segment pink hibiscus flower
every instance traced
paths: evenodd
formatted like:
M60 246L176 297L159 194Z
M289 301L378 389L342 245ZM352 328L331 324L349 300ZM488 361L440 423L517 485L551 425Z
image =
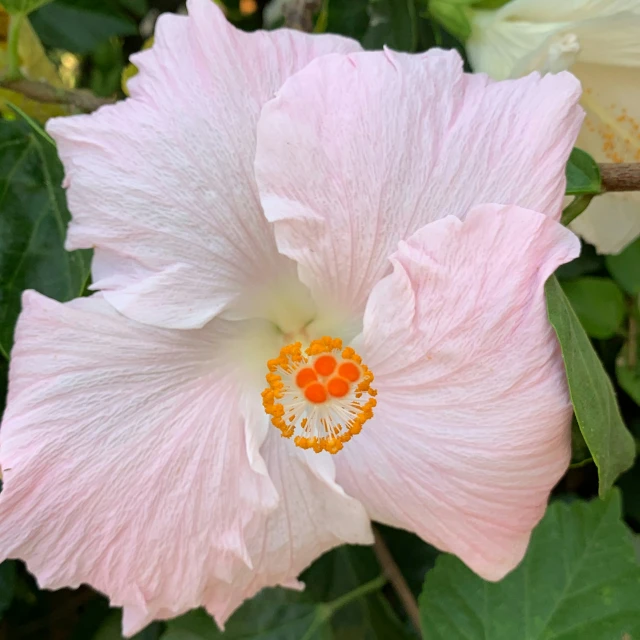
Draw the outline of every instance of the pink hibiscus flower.
M499 579L520 561L553 487L569 464L571 410L559 348L546 315L543 284L556 267L578 255L578 239L558 223L564 188L564 165L580 127L579 84L569 73L501 82L464 74L458 54L435 51L420 55L360 51L357 43L338 37L280 31L245 34L229 26L211 0L190 0L189 17L165 16L159 20L154 48L135 57L140 73L130 84L131 99L86 115L49 122L65 166L70 208L69 249L94 247L94 296L61 304L27 291L17 329L0 453L5 482L0 501L0 556L23 558L44 588L91 584L124 608L124 631L130 635L154 618L167 618L203 604L221 625L241 602L266 585L300 586L295 577L320 554L341 543L372 543L371 519L407 529L460 558L486 579Z

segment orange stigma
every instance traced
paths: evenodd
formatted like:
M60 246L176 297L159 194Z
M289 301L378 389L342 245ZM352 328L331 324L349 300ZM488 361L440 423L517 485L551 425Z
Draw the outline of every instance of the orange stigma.
M312 449L316 452L327 451L334 454L341 450L344 444L361 431L363 424L373 416L373 409L376 405L376 390L370 386L375 377L352 347L342 348L342 341L336 338L325 337L311 342L305 351L299 341L282 348L278 357L268 361L267 388L262 392L263 405L274 426L280 430L283 437L292 438L295 444L304 449Z

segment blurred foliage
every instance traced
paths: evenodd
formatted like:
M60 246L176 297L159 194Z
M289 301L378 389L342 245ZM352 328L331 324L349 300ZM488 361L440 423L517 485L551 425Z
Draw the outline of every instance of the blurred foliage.
M13 328L19 312L21 292L26 289L35 289L58 300L69 300L82 294L88 277L89 259L87 252L65 252L64 245L66 226L70 217L62 188L63 170L54 146L44 136L33 130L29 124L18 121L0 123L0 209L2 213L0 220L0 352L7 358L13 341Z
M63 87L64 83L55 64L50 60L28 19L24 19L20 30L18 40L18 49L19 63L21 71L26 78L34 80L43 80L55 87ZM49 118L67 114L69 109L60 105L49 105L26 98L23 94L5 89L0 89L0 111L4 117L11 116L12 112L6 103L15 104L31 116L43 122ZM5 10L0 5L0 68L7 69L7 42L9 22L9 17Z
M27 15L38 8L52 1L53 0L4 0L3 3L4 8L11 14L22 14Z
M47 47L66 50L74 53L85 54L93 52L110 37L134 35L138 33L135 14L130 7L131 3L118 0L56 0L31 14L32 24L42 41Z
M589 276L570 280L564 284L563 289L586 332L591 338L608 339L614 337L622 327L626 314L625 300L622 292L613 280L606 278Z
M640 436L640 352L639 347L640 239L617 256L600 256L587 244L579 258L560 268L548 286L550 315L562 346L575 407L574 464L555 492L555 502L536 531L524 563L506 579L493 585L482 581L457 560L439 552L410 533L380 526L382 534L413 594L420 597L425 639L512 640L555 637L559 640L632 640L640 631L640 575L631 544L631 531L640 532L640 463L629 468ZM4 404L9 353L23 289L32 288L63 301L84 293L89 275L89 252L64 252L64 235L69 216L62 187L62 168L50 139L34 121L72 112L68 107L40 104L13 92L0 91L0 319L0 411ZM222 634L205 612L195 611L168 622L156 622L135 636L136 640L200 640L212 638L276 640L408 640L417 636L395 591L381 578L382 570L371 548L343 547L324 555L302 575L306 591L268 589L236 611ZM6 0L5 9L33 12L20 28L18 48L20 70L27 79L44 80L55 87L83 87L100 96L124 97L126 81L138 72L127 57L152 43L154 20L160 12L183 10L180 0ZM366 49L389 48L416 53L433 47L456 48L464 58L464 41L470 32L469 11L500 8L507 0L322 0L313 18L315 32L338 33L358 39ZM10 561L0 564L0 640L120 640L121 612L110 609L105 598L86 587L75 590L41 591L22 563ZM580 198L601 192L599 170L590 155L575 149L567 167L567 193ZM238 27L247 30L282 25L282 18L264 25L266 0L215 0ZM6 68L9 16L0 10L0 67ZM605 499L586 502L600 491ZM5 105L7 100L19 108L17 112ZM620 490L606 492L615 482Z

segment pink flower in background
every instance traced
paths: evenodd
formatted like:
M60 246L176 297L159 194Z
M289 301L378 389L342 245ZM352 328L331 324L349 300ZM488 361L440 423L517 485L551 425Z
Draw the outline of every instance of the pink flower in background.
M130 83L131 99L89 115L53 120L49 126L65 165L70 208L69 249L94 247L94 296L60 304L28 291L17 329L0 453L5 485L0 498L0 556L23 558L44 588L91 584L124 608L124 630L130 635L154 618L168 618L203 604L222 624L242 601L267 585L300 586L295 577L320 554L341 543L372 543L370 518L410 530L442 549L456 554L482 577L498 580L520 561L552 488L569 464L571 411L559 349L546 315L543 284L556 267L578 255L578 240L558 223L564 188L564 165L580 127L579 84L568 74L500 82L463 74L458 54L435 51L422 55L358 52L358 44L342 38L278 31L245 35L229 26L211 0L191 0L189 17L165 16L158 23L154 48L135 58L141 73Z

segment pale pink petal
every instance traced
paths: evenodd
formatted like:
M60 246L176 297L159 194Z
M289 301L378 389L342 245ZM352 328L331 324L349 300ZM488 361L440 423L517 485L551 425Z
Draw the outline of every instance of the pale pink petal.
M132 98L113 106L104 107L95 113L49 121L48 130L56 140L65 167L69 206L73 215L67 239L67 248L96 247L94 284L118 310L136 320L154 325L181 328L199 327L238 300L243 290L251 300L253 287L295 279L295 268L277 252L272 230L262 214L253 172L257 120L263 103L270 99L286 78L323 53L360 49L356 42L336 36L305 34L287 30L247 34L233 28L212 0L188 0L189 17L165 15L158 20L153 48L132 58L141 71L129 84Z
M114 605L125 605L130 630L163 612L175 615L204 603L211 584L232 583L235 575L252 560L245 540L256 519L263 520L279 499L264 465L250 463L259 457L256 439L249 445L249 433L264 426L264 413L256 425L255 401L239 382L249 375L230 356L243 345L246 332L259 330L253 323L228 323L218 319L200 331L176 331L140 325L123 317L101 298L82 299L63 305L29 291L23 297L24 310L18 324L11 365L8 403L2 426L0 453L4 484L0 499L0 557L22 558L43 588L56 588L87 583L108 595Z
M362 311L373 285L390 270L387 258L401 240L428 223L448 215L464 216L470 207L481 202L514 203L541 211L558 220L565 186L564 167L580 127L582 112L578 104L580 84L568 73L542 78L535 74L523 79L496 83L481 75L465 75L457 53L433 50L418 57L388 51L324 56L290 78L263 110L258 127L256 173L266 218L274 223L279 250L299 263L300 279L311 288L319 307L349 308L355 315Z
M379 400L373 418L336 458L337 478L347 493L364 503L373 519L413 531L440 549L454 553L485 579L499 580L522 559L532 529L543 515L549 493L566 469L570 458L570 426L572 413L559 346L547 316L543 284L557 266L578 256L579 241L571 232L544 215L516 207L482 205L472 209L463 222L452 216L421 228L392 255L393 273L376 285L367 306L363 333L355 345L374 373Z
M371 544L373 540L368 516L361 503L345 494L341 487L335 483L335 468L331 454L325 453L319 454L299 449L289 439L283 439L275 428L271 427L262 450L270 476L281 499L277 508L248 538L247 544L253 565L253 571L243 570L237 575L233 591L226 590L212 591L210 599L205 604L221 626L244 598L252 596L264 587L276 584L298 589L305 586L294 580L311 562L333 547L346 543L357 544Z
M289 440L285 439L271 426L261 452L280 499L277 507L265 517L255 518L245 538L251 566L237 566L231 583L210 577L202 602L222 629L230 616L245 599L252 597L263 588L278 585L297 590L304 589L305 585L295 579L305 568L326 551L341 544L371 544L373 540L369 518L362 504L349 496L335 483L335 470L330 454L317 454L299 449ZM133 605L125 607L123 625L125 633L131 634L142 628L154 618L173 618L176 612L169 608L161 609L150 615L146 608Z

